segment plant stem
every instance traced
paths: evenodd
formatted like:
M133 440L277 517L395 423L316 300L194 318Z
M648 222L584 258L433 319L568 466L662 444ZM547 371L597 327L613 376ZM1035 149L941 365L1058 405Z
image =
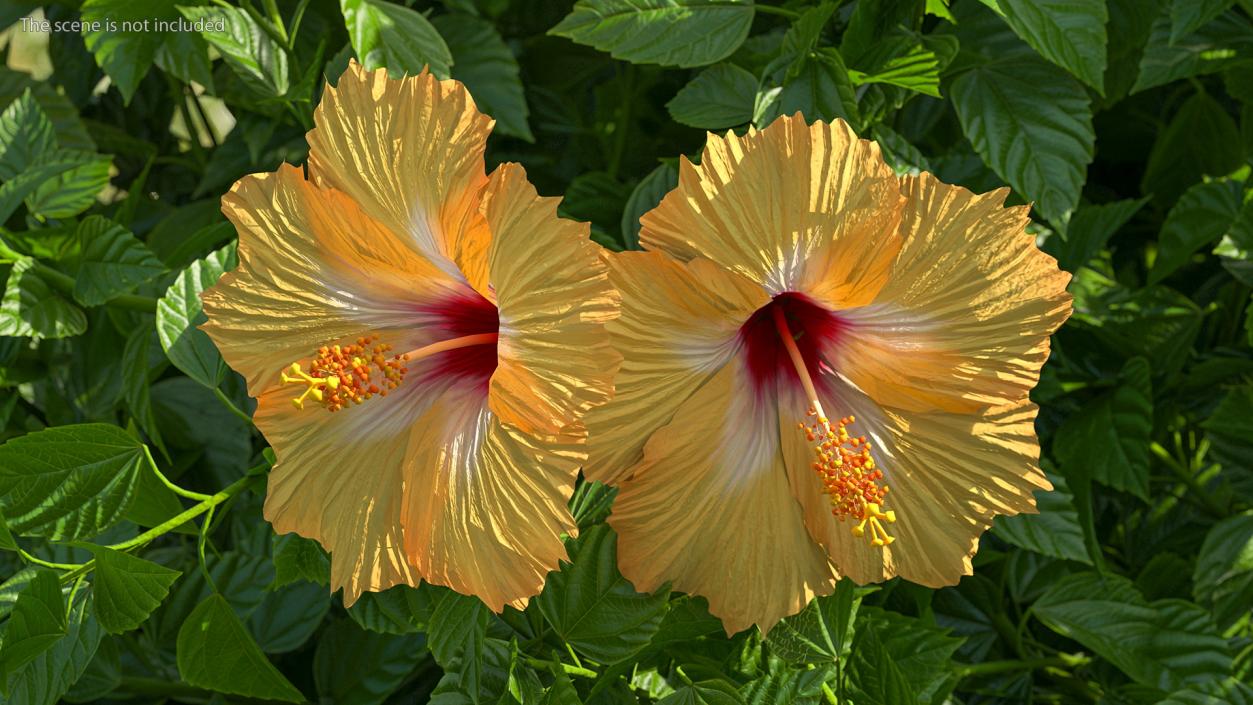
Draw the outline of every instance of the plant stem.
M123 551L143 545L171 531L192 519L227 501L256 480L269 467L268 463L250 469L246 475L212 496L133 538L107 547L114 550ZM94 559L61 576L61 582L66 583L94 569Z
M73 570L81 567L81 564L65 564L52 562L41 559L27 552L19 547L17 550L20 557L27 562L44 567L61 570Z
M242 420L248 425L252 426L253 422L252 417L236 406L230 398L225 395L220 389L215 387L213 391L215 395L233 414Z
M961 665L957 670L959 677L964 678L974 676L982 676L1022 670L1034 670L1048 668L1072 668L1089 663L1091 659L1083 654L1071 655L1064 654L1059 656L1017 660L991 661L977 664Z
M1217 517L1225 517L1227 513L1225 508L1220 505L1199 482L1193 473L1173 456L1159 443L1155 441L1150 444L1150 449L1154 455L1172 470L1175 474L1191 491L1207 510L1211 512Z
M553 662L527 656L525 658L528 665L537 668L542 668L546 669L553 666L558 666L568 675L594 679L598 677L598 672L584 667L574 666L560 662Z
M184 489L171 481L161 472L147 445L145 443L144 451L153 472L162 484L172 491L180 496L197 501L204 501L209 499L210 495L200 493Z

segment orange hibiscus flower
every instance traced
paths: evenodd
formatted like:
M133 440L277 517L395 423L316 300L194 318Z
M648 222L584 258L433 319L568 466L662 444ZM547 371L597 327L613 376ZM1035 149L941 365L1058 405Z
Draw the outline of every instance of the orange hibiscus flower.
M1051 487L1037 465L1036 408L1027 398L1049 353L1049 336L1069 314L1068 278L1025 232L1028 207L1003 208L1006 190L980 196L925 175L897 179L872 142L861 141L844 122L807 124L798 115L742 136L711 137L698 166L683 163L678 187L642 219L641 242L649 251L612 256L609 275L623 296L621 318L608 326L615 346L624 356L613 401L588 415L591 448L587 475L620 487L610 522L618 532L620 570L642 591L671 580L676 589L705 596L730 633L757 623L763 631L831 588L841 573L863 584L900 576L931 587L952 584L969 571L980 535L997 515L1034 511L1033 491Z
M365 592L425 580L481 597L489 606L524 605L566 554L559 534L574 529L566 504L585 454L583 414L608 398L617 361L602 325L616 314L616 299L585 225L557 218L556 199L539 198L519 165L504 164L489 177L484 173L484 144L492 126L461 84L424 74L397 81L353 64L317 107L306 178L296 166L244 178L223 198L223 210L239 231L239 267L202 295L209 334L259 402L254 420L278 456L269 481L264 513L279 533L294 532L320 541L332 554L332 588L343 587L346 604Z

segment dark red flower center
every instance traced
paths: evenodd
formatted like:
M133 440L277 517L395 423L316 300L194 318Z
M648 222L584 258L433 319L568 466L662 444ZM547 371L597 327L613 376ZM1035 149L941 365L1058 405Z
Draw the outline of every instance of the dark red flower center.
M460 339L499 333L499 314L496 305L475 291L467 290L424 309L423 313L436 317L440 321L435 326L440 332L438 338L442 340ZM497 343L470 345L438 353L420 366L422 376L439 376L486 387L497 366Z
M787 383L802 387L797 368L792 364L775 322L776 309L781 310L811 377L816 379L823 364L822 354L837 342L845 324L836 314L815 302L806 295L795 292L785 292L775 296L770 302L753 313L740 329L740 336L746 349L748 370L755 388L760 393L771 393L776 384Z

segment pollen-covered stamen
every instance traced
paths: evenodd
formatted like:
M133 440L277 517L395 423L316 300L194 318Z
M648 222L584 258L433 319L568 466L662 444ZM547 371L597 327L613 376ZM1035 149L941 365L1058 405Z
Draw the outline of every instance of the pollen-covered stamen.
M895 512L881 509L889 488L881 483L884 474L876 465L871 453L871 445L864 436L850 436L847 427L856 421L851 415L832 423L823 410L811 377L789 327L783 309L776 307L773 312L775 325L809 399L809 423L797 423L814 449L814 459L811 466L822 482L824 492L829 498L832 514L841 521L851 518L859 523L852 527L852 534L857 537L867 536L867 525L872 546L885 546L896 540L887 534L883 524L896 522Z
M359 404L376 396L384 397L402 384L408 371L407 365L429 356L474 345L495 344L499 335L493 333L465 336L437 342L403 354L392 354L392 345L381 343L375 335L358 338L355 344L322 346L317 350L306 373L300 363L293 363L282 372L281 381L285 384L298 384L306 386L303 392L291 400L296 409L303 409L305 400L311 397L329 411L337 411L351 404Z

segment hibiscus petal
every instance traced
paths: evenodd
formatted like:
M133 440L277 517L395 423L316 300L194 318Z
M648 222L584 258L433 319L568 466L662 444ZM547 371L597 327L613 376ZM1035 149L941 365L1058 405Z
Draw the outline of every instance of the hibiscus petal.
M294 410L289 403L290 393L276 387L261 396L254 419L276 453L278 461L269 476L264 515L278 533L294 532L319 541L331 553L331 589L343 588L345 605L352 605L362 592L384 590L396 584L416 585L421 575L408 563L403 548L402 516L405 467L413 462L409 451L415 435L414 423L446 388L403 386L387 396L334 414L316 407Z
M681 405L735 353L740 327L752 312L770 300L757 284L728 272L707 260L697 259L683 264L659 253L625 252L607 256L611 280L622 294L622 315L607 326L615 347L626 354L616 379L613 401L588 413L589 459L585 472L589 478L608 483L619 481L642 458L644 446L652 432L670 422Z
M756 624L766 633L778 620L801 610L814 596L832 591L835 576L824 554L809 536L790 490L780 451L776 399L757 396L748 381L744 362L737 357L725 366L683 404L671 423L653 434L644 451L644 459L621 486L609 522L619 534L619 562L622 573L639 591L650 592L669 580L675 589L707 597L711 613L721 618L729 634Z
M258 396L277 382L284 366L309 357L319 346L377 332L402 351L425 344L427 337L422 328L434 320L420 308L466 285L449 277L423 257L399 244L391 233L370 218L346 195L305 182L298 167L282 166L277 173L253 175L240 180L223 199L223 210L239 231L239 268L226 274L202 296L208 321L203 327L217 345L228 363L247 378L250 395Z
M584 454L582 428L576 425L559 436L534 436L502 423L479 400L453 389L439 400L418 423L405 476L403 509L404 549L415 571L429 582L446 585L459 592L476 595L497 612L507 604L523 609L530 597L541 591L547 573L558 568L559 560L567 556L560 534L574 532L575 526L567 507Z
M874 298L900 245L896 230L902 200L896 179L874 143L858 139L845 122L808 124L798 115L779 119L762 131L751 130L745 135L710 136L698 167L685 160L681 164L679 186L662 200L659 206L642 217L641 242L649 249L659 249L683 260L702 256L754 281L773 294L801 290L832 307L864 305Z
M816 473L811 468L814 450L796 424L802 420L809 403L792 389L783 389L780 396L781 438L792 490L803 508L807 527L840 571L859 583L879 582L897 575L930 588L951 585L971 572L971 559L978 547L979 536L989 528L995 516L1036 512L1033 491L1052 489L1037 463L1040 451L1034 428L1037 407L1027 400L970 414L939 412L920 413L882 408L845 379L829 374L820 379L823 408L830 417L856 416L849 433L864 436L872 443L872 454L889 488L884 507L895 511L896 523L884 525L897 540L886 547L873 547L867 537L853 537L850 520L836 521Z
M557 434L593 406L604 403L612 394L614 373L620 358L611 347L603 324L617 315L617 294L610 284L606 268L598 256L598 247L588 239L588 225L556 217L557 198L540 198L519 164L504 164L493 173L486 194L484 211L492 233L490 260L491 281L499 303L500 329L498 365L491 381L490 409L504 421L526 432Z
M1019 402L1035 385L1049 353L1049 337L1069 315L1071 298L1065 291L1070 275L1058 270L1055 259L1041 252L1026 230L1028 208L1003 208L1006 189L980 196L960 187L943 184L927 173L901 181L908 201L901 227L906 239L887 282L871 306L838 312L847 325L841 341L831 355L832 364L880 404L918 411L933 409L962 412Z
M490 237L479 209L479 195L486 182L483 154L493 121L478 111L465 86L453 80L439 81L428 72L398 80L390 80L385 69L368 71L353 61L335 87L327 87L314 116L316 127L307 135L310 144L309 169L315 181L328 184L352 196L367 213L404 238L408 246L439 263L450 274L463 277L487 298L487 250Z

